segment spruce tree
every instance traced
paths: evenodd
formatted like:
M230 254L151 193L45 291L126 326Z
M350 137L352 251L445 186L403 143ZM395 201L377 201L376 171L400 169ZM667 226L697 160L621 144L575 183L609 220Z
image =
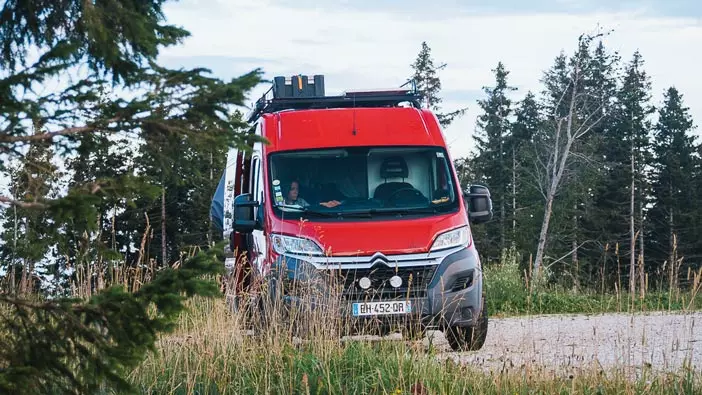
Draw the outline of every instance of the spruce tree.
M524 98L519 102L514 115L514 123L510 126L511 132L506 143L508 153L511 157L511 172L510 193L512 202L510 206L511 222L511 235L516 251L521 252L523 264L527 264L533 247L538 242L539 218L542 218L543 198L535 182L535 177L532 173L535 157L535 144L542 129L543 121L540 108L536 97L532 92L527 92ZM523 269L529 269L526 265Z
M648 185L646 169L650 161L648 154L649 148L650 115L653 111L650 101L650 81L643 68L643 59L637 51L625 68L621 86L614 92L607 88L607 92L611 94L611 101L601 133L601 139L597 142L599 167L598 180L594 189L593 203L584 223L587 234L599 248L586 250L592 263L602 262L599 277L604 280L615 275L630 272L626 277L631 291L636 277L631 271L638 266L639 258L643 259L643 249L640 244L643 239L643 208L646 204ZM643 272L639 270L639 281L643 278ZM615 87L610 83L609 88Z
M419 54L411 66L413 73L412 80L415 82L417 90L423 95L423 106L435 112L441 126L446 127L450 125L455 119L463 115L467 109L460 109L445 113L441 112L441 105L442 100L439 95L442 88L441 81L437 72L445 67L446 64L435 66L429 45L423 40Z
M227 82L208 76L207 69L169 70L157 64L160 49L177 44L190 33L165 22L161 0L126 2L112 0L97 2L74 1L36 2L8 0L0 12L0 153L31 168L45 163L49 150L58 162L76 153L76 146L86 150L83 158L73 163L74 181L53 196L41 188L31 193L19 181L12 195L0 195L6 214L17 209L27 210L24 217L41 219L29 224L47 224L35 228L57 233L58 254L77 254L65 246L71 243L100 243L101 219L116 201L125 212L149 190L151 174L124 172L112 162L103 169L85 170L93 153L113 158L113 152L104 153L107 144L99 141L101 133L116 138L127 137L134 141L145 142L145 130L156 129L198 145L229 147L252 139L240 133L232 117L235 107L242 105L246 93L261 80L258 69ZM102 388L130 389L125 377L155 345L158 334L172 329L186 298L194 295L217 296L217 285L202 276L223 273L220 248L212 248L186 259L178 269L167 267L159 271L150 283L131 293L116 285L96 291L87 299L24 297L3 291L0 295L0 334L0 393L94 393ZM36 247L44 259L50 254L41 254L46 237L30 238L27 248ZM55 91L32 90L33 86L56 86ZM89 253L76 259L95 264ZM80 240L68 240L75 235L89 235ZM89 139L90 133L96 136L97 145Z
M650 149L649 138L650 124L649 117L655 109L650 105L650 81L643 68L643 60L639 52L635 52L626 70L622 88L620 92L616 127L621 130L620 134L628 146L629 154L627 170L628 174L628 185L629 205L628 214L629 232L628 236L629 274L629 287L632 297L636 287L637 278L636 273L637 262L643 262L645 258L644 253L644 208L649 190L646 170L650 162ZM642 293L644 285L644 276L642 268L638 272L638 280Z
M57 193L57 182L60 177L59 169L52 161L54 155L49 144L44 141L36 141L29 145L23 162L12 164L9 173L9 191L13 200L23 200L23 204L6 207L3 213L4 230L0 250L0 267L8 274L5 283L7 292L24 296L39 291L41 280L47 276L58 276L58 268L54 265L47 264L46 259L56 259L55 250L59 233L51 220L31 206L37 202L55 197ZM60 279L56 279L46 286L55 286Z
M580 227L582 238L586 241L580 251L583 262L582 276L591 284L599 283L601 287L605 286L604 281L616 277L618 261L615 252L626 237L628 226L623 210L628 207L626 193L626 174L622 173L621 164L626 162L628 151L622 141L621 129L617 127L615 107L618 103L619 85L619 66L620 58L617 53L609 53L601 40L593 54L591 69L591 83L600 107L601 122L595 126L593 131L590 181L587 186L586 198Z
M506 142L510 137L511 116L513 111L511 107L512 103L508 96L510 92L516 89L508 85L507 80L509 73L500 61L493 71L495 78L495 86L483 88L487 98L477 101L483 113L478 117L475 138L477 151L473 166L480 175L475 181L486 185L490 190L494 204L496 222L486 224L484 233L486 237L482 242L484 246L484 253L499 259L512 242L508 238L508 233L512 234L506 220L513 215L507 213L511 178L512 156L508 149Z
M72 288L87 296L94 290L104 289L105 285L113 281L114 265L122 265L123 257L118 251L123 251L122 246L117 245L117 215L124 210L124 196L107 196L95 205L97 218L86 218L66 224L62 231L63 242L58 249L62 252L56 262L61 271L68 267L73 269L68 280ZM106 179L130 179L133 168L131 164L133 153L128 139L118 134L97 131L76 136L75 141L77 145L73 157L66 162L70 176L67 187L79 187L88 183L96 183ZM147 188L139 188L138 195L148 194ZM86 230L94 223L93 231ZM85 282L90 278L94 278L94 282Z
M676 287L681 268L683 274L688 264L695 264L684 260L682 267L678 267L681 258L696 254L699 246L699 233L695 232L699 218L699 210L690 203L699 201L698 189L694 187L695 182L694 175L699 172L699 158L696 154L693 137L694 125L688 109L683 102L683 95L674 87L669 87L665 93L663 105L658 112L658 120L654 128L653 148L655 155L653 163L653 200L650 212L650 235L647 239L649 247L647 255L653 263L651 268L658 278L666 278L669 284L658 284Z

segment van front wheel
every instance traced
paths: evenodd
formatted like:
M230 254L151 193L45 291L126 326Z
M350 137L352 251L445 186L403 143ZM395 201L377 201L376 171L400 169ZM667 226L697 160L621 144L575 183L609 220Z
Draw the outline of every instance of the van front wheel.
M487 308L484 297L483 298L481 312L475 325L470 327L461 327L455 326L447 328L444 333L447 340L451 348L455 351L476 351L482 348L486 340L488 329L488 317Z

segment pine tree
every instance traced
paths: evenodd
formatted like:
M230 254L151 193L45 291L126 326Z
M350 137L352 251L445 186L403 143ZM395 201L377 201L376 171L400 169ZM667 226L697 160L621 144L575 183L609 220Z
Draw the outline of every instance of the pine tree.
M508 93L517 89L509 86L507 80L509 73L500 61L493 71L495 75L495 87L484 87L487 98L478 102L483 112L478 118L476 135L474 137L478 151L473 166L480 176L474 181L485 184L490 190L492 198L495 203L495 216L498 220L497 223L490 223L485 225L485 232L487 239L483 241L484 252L499 259L511 243L507 238L509 230L507 220L511 215L507 213L510 184L511 153L507 151L506 143L510 136L512 109Z
M99 290L112 281L113 267L123 262L123 256L117 252L124 250L117 243L117 234L116 219L117 213L125 209L124 196L110 196L101 200L96 206L97 217L73 221L65 226L62 232L64 241L59 249L61 253L56 263L62 271L69 267L73 269L69 280L74 289L89 296L94 290ZM71 188L108 179L129 179L133 168L131 164L132 150L127 139L117 134L95 131L97 132L75 136L77 145L74 157L66 162L71 176L67 186ZM139 188L139 196L148 192L145 188ZM87 283L85 279L94 278L94 281Z
M47 255L53 256L51 249L57 244L58 230L53 226L52 221L31 208L33 202L55 197L57 190L56 186L60 175L56 165L52 162L54 155L49 144L43 141L30 143L23 163L15 165L10 169L10 193L13 199L24 200L25 204L7 208L4 212L5 226L0 247L0 267L9 275L6 281L10 293L25 295L38 291L41 285L39 280L47 275L54 276L58 274L55 266L47 262Z
M604 280L615 277L618 263L614 252L626 236L628 227L625 214L622 210L626 209L628 200L626 193L626 175L622 173L621 164L626 162L628 151L622 142L621 129L617 128L615 120L619 78L618 71L620 59L617 53L608 53L601 40L593 55L591 68L592 72L590 84L594 89L600 109L601 122L593 128L591 177L587 187L585 202L581 223L581 234L585 242L579 254L584 260L582 275L592 284L596 281L605 286Z
M663 276L668 279L668 285L673 287L677 286L679 259L696 253L695 247L699 247L698 234L695 230L700 211L689 203L698 201L702 196L697 195L693 177L699 168L699 157L697 157L692 135L694 127L688 108L684 106L682 94L674 87L670 87L664 94L664 102L658 113L658 121L654 129L654 147L653 200L650 215L651 221L648 254L656 264L652 268L659 278Z
M448 127L455 119L463 115L467 109L461 109L446 113L441 113L441 105L442 99L438 96L442 88L440 79L437 72L445 67L446 63L436 67L431 54L431 49L425 41L421 45L420 52L415 60L411 65L413 72L412 78L416 85L417 90L422 94L424 100L423 104L425 108L432 110L436 115L442 127Z
M629 149L628 183L629 207L628 217L629 229L629 288L633 298L637 280L636 275L637 258L643 263L644 239L644 209L649 188L646 173L646 168L650 162L649 147L649 137L650 123L648 119L654 110L650 103L650 81L643 68L643 60L639 52L635 52L632 59L627 68L619 98L619 105L616 124ZM644 281L643 270L639 270L639 277L640 288L643 293ZM636 246L638 237L639 242L638 253Z
M616 68L618 67L619 57L617 53L608 53L601 38L591 55L588 55L586 67L584 71L585 77L583 81L585 88L594 106L586 106L579 118L587 120L588 114L601 120L592 126L591 132L575 143L573 148L578 154L573 159L569 174L566 178L561 199L566 202L565 213L567 218L566 229L563 233L567 235L569 248L563 250L565 254L570 254L569 259L564 259L563 267L569 275L573 286L577 291L583 281L590 283L597 271L598 263L602 256L599 235L589 231L588 226L592 216L597 207L593 202L602 179L602 146L607 130L611 124L612 101L616 92L617 82ZM593 249L597 250L595 254L588 255ZM571 265L565 265L568 260Z
M147 256L158 260L161 266L170 264L181 259L182 255L194 249L207 247L207 238L210 231L209 212L210 197L214 194L218 181L213 174L221 174L225 165L227 149L233 144L227 142L228 134L221 132L223 128L212 118L203 118L199 123L187 127L185 134L161 125L151 124L144 128L144 140L135 156L135 171L144 174L144 182L158 192L152 195L144 194L135 203L135 208L118 215L118 222L123 223L117 243L127 250L130 245L138 245L148 220L154 237L147 247ZM227 127L237 131L243 131L242 113L236 112L228 120ZM255 140L250 136L242 136L233 143L240 147L249 146ZM163 94L170 95L169 91L180 87L161 84L159 90ZM135 265L140 257L138 251L130 251L130 264ZM202 83L195 79L191 79L193 86Z
M511 157L511 197L512 203L510 208L511 218L511 236L515 249L523 254L522 263L528 263L529 252L538 241L537 235L539 230L538 218L542 217L543 199L537 186L532 171L535 158L535 143L541 130L543 122L540 109L535 95L528 91L515 110L514 123L510 126L511 132L506 144L508 153Z
M254 70L228 82L207 76L208 69L169 70L157 64L160 49L177 44L190 33L164 22L161 0L134 2L103 1L99 2L65 1L40 3L9 0L0 9L0 152L30 168L46 162L46 152L52 151L58 160L65 160L79 146L86 150L81 160L74 162L75 182L61 189L56 196L47 193L42 182L36 191L17 182L13 195L0 195L6 213L26 209L25 217L36 218L31 227L59 233L58 250L70 242L89 242L100 240L101 218L112 203L119 202L124 210L147 193L150 175L130 171L115 177L115 164L106 165L101 176L84 168L95 154L103 155L107 144L99 143L100 133L144 142L145 130L159 129L199 146L229 147L252 139L240 133L232 117L235 107L242 105L246 93L260 81L260 70ZM211 248L185 260L178 269L164 268L150 282L131 294L115 284L83 299L22 297L0 293L3 314L0 318L0 393L93 393L102 388L130 389L124 375L136 366L154 346L158 334L172 329L186 298L194 295L213 296L219 292L216 284L201 277L223 273L220 248ZM36 247L40 254L46 248L44 234L29 239L27 248ZM25 88L37 85L61 87L48 93ZM85 234L95 239L67 241L67 236ZM92 141L80 138L94 133L98 143L91 148ZM28 53L38 53L30 63ZM92 264L90 256L80 258ZM47 146L40 151L32 147Z

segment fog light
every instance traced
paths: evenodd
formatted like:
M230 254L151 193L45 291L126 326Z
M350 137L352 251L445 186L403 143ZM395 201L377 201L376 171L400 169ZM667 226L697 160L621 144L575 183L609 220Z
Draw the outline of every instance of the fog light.
M402 284L402 278L396 275L390 279L390 283L392 287L397 288L401 286Z
M359 280L359 286L363 289L368 289L371 285L371 281L368 277L364 277Z

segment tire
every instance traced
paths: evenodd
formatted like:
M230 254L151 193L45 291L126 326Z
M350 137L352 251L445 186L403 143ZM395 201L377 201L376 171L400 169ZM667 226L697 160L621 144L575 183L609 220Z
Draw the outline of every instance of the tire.
M461 327L455 326L447 328L445 332L445 336L452 350L457 352L464 351L476 351L482 348L486 340L488 329L488 318L487 307L483 296L482 305L482 309L475 326L469 327Z
M258 336L272 336L279 337L283 335L290 336L291 341L293 337L304 338L308 328L305 321L299 317L293 320L294 310L291 306L286 305L274 278L270 278L266 280L266 285L259 290L256 301L256 313L253 322Z

